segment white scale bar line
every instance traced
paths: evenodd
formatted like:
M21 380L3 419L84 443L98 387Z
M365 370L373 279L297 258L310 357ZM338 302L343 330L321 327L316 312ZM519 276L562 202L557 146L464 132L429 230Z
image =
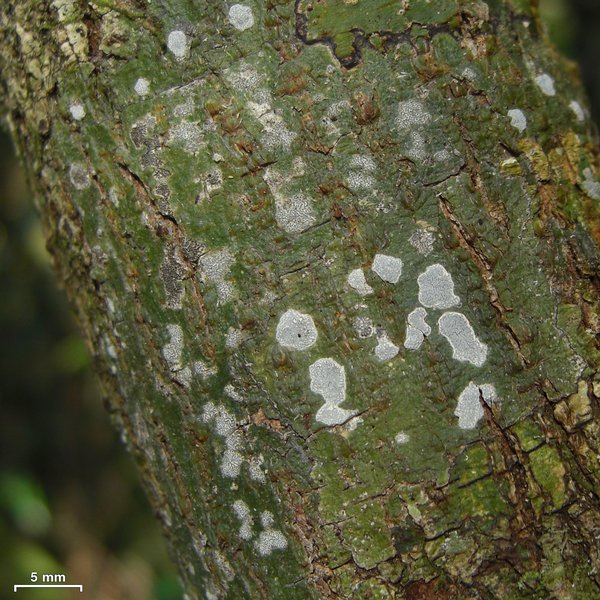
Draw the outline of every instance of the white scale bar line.
M56 584L52 585L52 584L45 585L25 584L16 584L13 591L17 592L19 588L79 588L80 593L84 592L83 591L83 585L79 584L74 585L70 584L61 584L63 585Z

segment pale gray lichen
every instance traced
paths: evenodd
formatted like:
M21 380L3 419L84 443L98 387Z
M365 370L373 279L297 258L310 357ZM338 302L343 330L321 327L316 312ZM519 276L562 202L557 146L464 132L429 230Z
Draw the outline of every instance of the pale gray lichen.
M279 226L289 233L300 233L304 231L314 224L316 220L314 214L311 200L303 194L299 193L290 197L286 197L279 195L275 197L275 214L276 220Z
M198 376L202 380L206 380L211 377L217 374L218 370L215 366L208 366L203 360L198 360L193 363L192 367L194 374Z
M229 327L229 328L225 337L225 347L233 349L238 347L240 343L242 338L242 334L241 330L237 328Z
M186 153L194 155L201 149L205 147L204 133L201 127L196 123L186 121L182 121L173 126L169 131L167 141L167 145L181 147Z
M507 114L511 121L511 125L515 128L520 132L522 132L526 129L527 125L527 120L525 115L522 110L518 109L510 109Z
M411 99L399 103L396 121L396 124L399 129L409 129L418 126L422 126L428 124L431 120L431 114L427 112L423 104L417 100Z
M359 316L354 319L353 323L353 327L355 331L359 338L364 339L368 338L373 335L375 331L372 320L368 317L364 316Z
M244 400L243 396L240 394L232 384L228 384L224 387L223 391L225 395L236 402L243 402Z
M282 347L303 351L310 347L316 342L318 335L314 321L310 315L299 312L293 309L288 309L280 318L276 330L276 340Z
M315 416L315 420L330 426L341 424L347 420L357 412L340 408L339 405L345 401L346 397L346 379L344 367L331 358L322 358L313 363L309 368L310 384L310 389L323 397L325 404L319 408Z
M591 169L589 167L584 169L583 174L585 179L582 184L583 188L590 197L595 200L600 200L600 184L594 177Z
M555 96L556 93L553 78L548 75L544 73L535 77L535 82L538 87L545 95L550 96Z
M399 347L397 346L391 341L386 332L381 332L378 337L378 342L376 346L374 351L377 358L382 362L391 360L397 355L399 351Z
M420 303L427 308L444 309L458 305L460 301L459 297L454 294L454 283L451 276L445 268L439 263L430 266L422 273L418 276L417 281L419 289L418 295Z
M258 118L264 129L264 133L260 139L264 147L269 150L289 150L293 141L297 137L297 133L288 129L282 117L276 114L272 110L263 114Z
M372 189L375 185L375 180L371 173L375 170L375 163L372 157L363 155L355 155L351 158L350 165L350 170L347 175L347 182L349 187L354 190L367 189Z
M228 17L230 22L237 30L242 31L251 28L254 24L254 19L252 11L250 7L242 4L234 4L229 8Z
M204 255L199 258L199 264L201 268L201 273L204 280L215 285L220 301L224 302L231 299L233 295L233 285L229 282L225 280L230 271L231 267L235 261L229 250L225 249L210 252Z
M396 435L394 439L396 443L397 444L401 445L402 444L407 444L410 439L409 435L404 432L401 431Z
M182 31L178 30L174 30L169 33L167 40L167 47L172 52L176 59L181 60L188 56L190 48L190 43L186 34Z
M225 478L234 479L239 476L244 459L240 451L242 448L242 433L237 428L237 423L234 416L222 406L216 406L213 402L209 402L203 407L202 421L209 424L213 423L215 433L219 436L224 438L225 446L225 450L221 458L220 469L221 473Z
M579 122L583 122L585 119L585 113L581 105L576 100L572 100L569 104L569 107L575 115L577 119Z
M364 273L362 269L358 268L359 269L355 269L349 273L347 280L348 285L356 291L362 296L365 296L373 293L374 291L372 287L367 283Z
M265 484L266 482L266 478L264 470L262 467L264 460L263 455L258 456L248 460L248 471L251 479L260 483Z
M80 103L76 103L69 106L69 110L73 119L77 121L81 121L85 117L86 113L85 108Z
M169 342L163 347L162 352L163 357L167 363L171 371L179 371L182 367L181 360L183 349L183 331L180 325L176 324L170 324L166 326L170 337Z
M134 90L138 96L142 97L146 96L149 92L149 81L143 77L137 79L134 86Z
M423 342L425 336L429 336L431 332L431 327L426 322L427 313L425 309L421 307L419 307L410 312L407 318L408 322L404 347L411 350L415 350L419 349Z
M402 272L402 268L403 264L401 259L396 257L380 254L376 254L371 269L384 281L394 284L398 282Z
M287 546L287 540L282 532L273 528L274 519L272 513L268 511L263 511L261 514L261 525L265 528L259 535L258 539L255 543L255 546L258 552L261 556L266 556L270 554L275 550L284 550Z
M73 186L78 190L82 190L86 189L90 186L91 180L90 175L86 167L78 163L73 163L69 169L69 174L70 180Z
M250 509L246 503L240 499L234 502L233 506L233 510L240 522L239 536L241 540L249 541L253 536L253 519L251 515Z
M494 386L490 384L476 385L471 381L459 396L454 415L458 417L458 424L461 429L473 429L485 414L481 403L481 397L489 405L497 400L497 395Z
M433 251L434 238L434 234L426 229L421 228L414 231L409 239L409 243L415 248L418 253L427 256Z
M482 366L486 359L488 347L478 340L467 318L460 313L454 312L446 312L438 319L438 327L440 334L446 338L452 348L453 358L462 362L469 362L478 367Z

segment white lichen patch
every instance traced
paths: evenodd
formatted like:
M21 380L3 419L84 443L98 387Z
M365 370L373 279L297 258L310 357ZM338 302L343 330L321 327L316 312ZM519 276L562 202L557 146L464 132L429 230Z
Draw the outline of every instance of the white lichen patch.
M178 371L182 368L183 336L183 331L180 325L176 324L167 324L167 330L171 340L163 347L162 352L163 357L167 363L171 371Z
M429 336L431 332L431 327L426 322L427 313L425 309L421 307L418 307L409 314L407 318L408 322L404 347L411 350L416 350L420 348L424 340L424 337Z
M362 296L370 295L374 292L373 288L367 283L364 273L362 269L358 268L351 271L347 277L347 281L348 285L356 291Z
M249 541L253 536L253 520L250 509L246 503L242 499L234 501L233 510L240 522L239 536L241 540Z
M290 197L286 197L279 195L275 197L275 217L279 226L289 233L300 233L313 225L316 221L311 200L303 194L299 193Z
M205 147L204 133L201 127L196 123L185 121L181 121L169 129L167 140L167 145L181 147L187 154L196 154L200 150Z
M268 511L263 511L261 514L261 525L265 528L259 535L258 539L255 543L255 546L260 556L268 556L275 550L284 550L287 546L287 541L283 533L279 530L273 528L274 520L272 513Z
M576 117L576 118L579 122L583 122L585 119L585 113L580 103L575 100L573 100L569 103L569 107Z
M72 118L77 121L81 121L86 115L85 107L79 103L73 103L69 108Z
M372 321L369 317L365 316L357 316L353 322L353 328L359 338L363 339L367 339L373 335L375 331L374 326Z
M167 38L167 46L176 59L181 60L185 59L188 56L190 48L190 42L186 34L180 30L175 30L170 32Z
M372 174L375 169L375 163L372 157L364 155L355 155L351 158L350 165L350 169L347 175L347 183L350 188L354 190L359 190L372 189L375 185L375 180Z
M258 455L260 456L248 460L248 472L251 479L260 483L265 484L266 482L266 476L263 467L264 459L262 455Z
M535 82L538 87L545 95L550 96L555 96L556 92L553 78L547 74L544 73L535 77Z
M264 147L269 150L278 150L289 151L293 140L297 137L296 133L288 129L282 117L276 114L272 111L267 111L258 118L265 131L261 137L261 142Z
M82 190L86 189L90 186L91 180L90 175L86 167L78 163L73 163L69 169L69 177L72 184L77 190Z
M591 169L589 167L584 169L583 174L585 178L582 184L583 188L590 197L595 200L600 200L600 184L594 177Z
M276 330L276 340L282 346L290 349L303 351L310 347L316 342L318 335L316 327L313 319L310 315L299 312L293 309L288 309L280 318Z
M431 114L427 112L424 105L418 100L411 99L406 101L400 102L398 107L398 111L396 119L396 124L399 129L410 129L416 126L422 126L428 124L431 120Z
M346 398L346 379L344 367L331 358L322 358L313 363L309 368L310 384L311 391L322 396L325 402L319 409L315 416L316 420L329 426L341 424L354 415L356 411L348 410L338 407Z
M254 25L254 19L252 11L250 7L242 4L234 4L229 8L228 17L230 22L238 31L244 31L250 28Z
M414 231L409 239L409 243L414 247L419 254L426 256L430 254L433 250L434 239L434 234L426 229L421 228Z
M193 373L199 377L204 381L211 377L215 376L219 370L214 366L208 366L205 362L201 360L197 360L192 364Z
M419 289L418 295L420 303L427 308L446 309L458 305L460 301L459 297L454 294L454 283L452 277L444 267L437 263L430 266L422 273L418 276L417 281Z
M224 279L227 277L234 262L234 258L227 248L222 250L212 251L202 256L199 260L202 275L204 280L215 285L220 301L224 302L230 299L233 295L233 285Z
M225 347L233 349L238 347L240 343L242 338L242 334L241 330L237 328L229 327L225 337Z
M209 402L203 407L202 421L213 425L215 433L224 439L225 445L225 450L221 458L220 469L222 475L226 478L234 479L239 476L244 459L241 453L243 443L242 434L237 428L237 423L234 416L223 406L216 406L213 402Z
M240 403L244 401L243 397L236 389L232 384L226 384L223 390L224 394L232 400Z
M402 445L403 444L407 444L410 439L409 435L404 432L401 431L396 435L394 439L396 444Z
M439 333L446 338L452 348L453 358L462 362L469 362L478 367L482 366L486 359L488 347L478 340L467 318L460 313L454 312L446 312L439 318L438 323Z
M526 129L527 125L527 120L525 115L522 110L518 109L510 109L507 114L511 121L511 125L515 128L520 132L522 132Z
M134 85L134 90L138 96L143 97L149 94L150 85L148 80L142 77L137 79Z
M373 272L375 273L384 281L394 284L398 282L402 272L402 268L403 264L401 259L396 257L380 254L376 254L373 261L372 268Z
M486 404L490 405L498 399L494 386L490 384L476 385L471 381L459 396L454 415L458 417L458 424L461 429L473 429L484 416L484 410L481 402L482 398Z
M378 342L376 347L374 351L376 356L379 361L383 362L388 361L392 359L397 355L399 351L399 347L392 342L388 336L386 332L381 332L378 338Z

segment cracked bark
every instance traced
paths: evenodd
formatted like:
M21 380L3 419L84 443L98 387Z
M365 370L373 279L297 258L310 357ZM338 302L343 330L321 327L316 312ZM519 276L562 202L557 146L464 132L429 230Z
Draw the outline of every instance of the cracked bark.
M228 20L229 5L213 2L121 0L91 4L65 0L10 0L0 14L1 107L34 190L58 276L68 293L95 362L110 414L133 454L190 598L594 598L599 596L599 498L598 203L596 134L572 107L585 105L577 77L541 34L533 2L472 0L328 2L286 1L251 6L254 24L239 31ZM435 262L450 272L462 313L488 348L482 367L454 360L435 323L443 310L427 309L431 331L417 351L403 349L407 316L418 304L416 277ZM346 368L347 395L342 407L357 412L345 425L326 427L314 420L323 398L309 391L308 365L321 357L332 357ZM278 318L290 307L313 316L319 333L316 345L302 352L281 348L274 339ZM493 384L499 399L488 406L479 387L482 417L471 430L458 427L454 409L468 382ZM380 363L373 354L377 336L357 337L352 322L366 316L401 349L395 359ZM288 233L277 220L275 206L300 195L312 218L301 233ZM369 268L376 253L402 257L404 271L397 286L381 281ZM179 61L166 47L172 30L183 30L191 43L188 55ZM349 271L362 267L373 293L361 297L346 283ZM248 508L250 534L242 536L234 502L242 500ZM507 112L518 107L526 117L525 130L513 127ZM534 80L550 74L557 92L549 96ZM431 236L431 250L409 241L414 232ZM140 76L149 81L149 93L140 97L133 89ZM86 116L74 121L68 109L79 102Z

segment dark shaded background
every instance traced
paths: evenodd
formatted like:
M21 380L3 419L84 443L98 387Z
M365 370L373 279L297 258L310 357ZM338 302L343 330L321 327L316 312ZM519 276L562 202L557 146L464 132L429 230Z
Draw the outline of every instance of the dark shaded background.
M84 583L85 597L97 600L169 600L182 597L174 570L168 561L160 532L139 486L133 464L110 425L91 374L88 355L73 323L64 294L57 289L32 201L6 135L0 133L0 409L0 599L12 597L52 600L83 597L59 590L31 590L12 595L13 583L29 583L31 572L67 575L67 583ZM563 52L580 63L596 123L600 112L600 0L541 0L540 4L550 35Z

